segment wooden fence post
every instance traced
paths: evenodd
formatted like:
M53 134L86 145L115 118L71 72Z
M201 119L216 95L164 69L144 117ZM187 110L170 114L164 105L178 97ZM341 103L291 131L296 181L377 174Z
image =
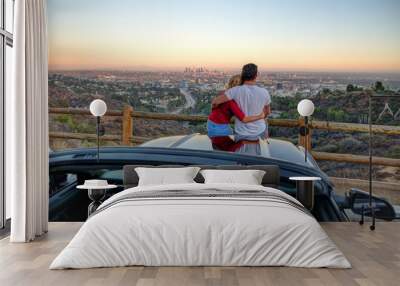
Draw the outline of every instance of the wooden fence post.
M300 117L299 120L299 127L300 125L298 145L302 146L305 148L307 141L307 146L309 151L311 151L312 141L311 143L312 133L312 128L310 127L310 123L309 121L308 130L308 134L304 136L303 135L305 132L305 122L304 118Z
M133 131L133 120L132 116L133 112L133 108L130 106L126 105L123 109L122 122L122 145L124 145L131 146L132 144L131 139L132 141Z

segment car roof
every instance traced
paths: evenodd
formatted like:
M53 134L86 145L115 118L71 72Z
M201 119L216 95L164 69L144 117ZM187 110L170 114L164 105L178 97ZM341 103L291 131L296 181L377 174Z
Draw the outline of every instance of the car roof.
M260 157L282 160L309 167L318 167L314 160L309 160L305 162L303 149L296 146L292 143L288 141L277 139L258 140L257 142L253 142L245 141L236 148L228 148L231 150L223 150L220 148L216 148L211 139L207 135L195 134L189 135L173 136L158 138L139 145L139 147L156 147L185 149L209 151L214 152L228 152L245 155L254 156L262 156Z

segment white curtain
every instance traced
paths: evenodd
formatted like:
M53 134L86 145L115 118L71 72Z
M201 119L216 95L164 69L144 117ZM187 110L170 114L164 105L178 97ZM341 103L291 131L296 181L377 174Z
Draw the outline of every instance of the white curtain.
M15 0L14 51L13 93L10 98L6 98L6 103L9 108L6 115L6 164L7 168L6 177L6 186L11 188L11 233L10 242L26 242L30 241L46 232L48 228L48 93L47 27L46 0Z

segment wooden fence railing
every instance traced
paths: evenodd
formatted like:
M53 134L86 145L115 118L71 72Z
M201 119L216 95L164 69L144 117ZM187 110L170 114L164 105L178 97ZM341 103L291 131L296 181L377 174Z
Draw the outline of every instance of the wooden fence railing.
M107 111L105 115L109 117L122 117L122 130L121 135L103 135L100 140L119 142L123 145L129 146L133 144L139 144L154 138L150 138L134 136L133 132L134 118L157 120L166 120L205 123L207 120L207 116L199 115L169 114L142 112L134 111L131 106L125 106L122 111L112 110ZM310 132L306 141L304 136L299 135L299 145L304 146L304 142L308 142L311 151L312 130L322 130L340 132L369 132L369 128L367 124L340 123L336 122L318 121L312 121L310 125ZM368 164L369 160L368 156L321 152L311 152L316 160L322 160L353 163L360 164ZM60 139L96 140L96 134L78 133L50 132L50 138ZM268 119L269 126L296 128L304 126L304 120L300 118L299 120L291 119ZM49 113L54 114L86 115L91 116L90 111L86 109L56 108L50 108ZM372 129L374 134L396 135L400 135L400 127L395 126L373 125ZM377 165L400 167L400 159L396 159L380 157L374 157L373 162Z

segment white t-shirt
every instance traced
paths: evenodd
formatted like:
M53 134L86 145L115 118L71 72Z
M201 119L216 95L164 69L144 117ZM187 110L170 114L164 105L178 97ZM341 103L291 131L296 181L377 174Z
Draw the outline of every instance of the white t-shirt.
M267 90L263 88L259 87L255 85L248 85L244 84L244 85L234 87L226 91L225 94L229 99L234 100L239 106L245 115L248 116L256 115L260 114L265 106L271 104L271 98ZM265 120L261 119L253 122L247 123L242 123L239 119L235 118L235 133L245 136L256 136L264 132L266 128Z

